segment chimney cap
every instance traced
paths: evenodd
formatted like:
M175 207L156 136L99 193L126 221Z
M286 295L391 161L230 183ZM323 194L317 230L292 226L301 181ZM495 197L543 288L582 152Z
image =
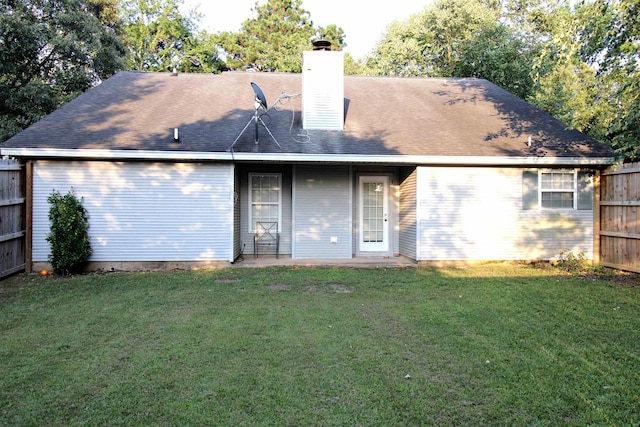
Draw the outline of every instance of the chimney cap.
M321 40L317 40L313 41L313 50L323 50L327 51L331 50L331 42L323 39L319 39Z

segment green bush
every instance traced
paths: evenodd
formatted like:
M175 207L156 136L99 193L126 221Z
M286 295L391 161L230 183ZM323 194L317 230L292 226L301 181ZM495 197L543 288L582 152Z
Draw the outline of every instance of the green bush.
M51 252L48 259L55 271L66 275L78 271L91 255L92 251L88 234L88 216L86 211L72 189L65 196L54 190L46 200L51 205L49 210L50 232L46 239L50 245Z
M588 271L590 267L583 252L578 253L577 255L570 251L561 251L559 255L558 263L558 267L574 275L578 274L582 274L586 271Z
M598 275L602 277L611 276L611 271L603 267L592 265L591 261L587 259L585 254L582 252L578 253L577 255L570 251L561 251L557 263L557 267L572 275L578 276L593 275Z

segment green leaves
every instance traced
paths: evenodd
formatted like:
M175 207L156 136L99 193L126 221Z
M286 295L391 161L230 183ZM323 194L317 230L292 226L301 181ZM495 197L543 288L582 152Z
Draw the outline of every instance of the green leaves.
M476 77L486 79L535 104L570 126L610 145L628 160L640 160L640 17L638 0L597 0L578 3L574 8L563 0L510 0L498 1L462 0L437 0L419 14L414 15L404 22L394 22L388 27L386 35L366 62L370 73L382 75L446 77Z
M5 140L103 79L108 77L121 68L122 45L119 39L115 0L62 0L56 1L34 0L20 0L11 2L3 2L0 6L0 102L0 141Z
M126 0L121 3L120 9L124 20L124 27L127 50L127 66L129 70L152 71L170 71L174 69L185 72L219 72L226 68L223 63L218 57L217 46L213 38L204 33L197 35L196 22L198 15L192 12L189 16L184 16L179 9L180 0Z
M500 24L484 30L461 46L463 54L456 68L456 75L463 77L474 77L486 79L524 99L531 95L534 85L531 71L533 66L534 57L539 50L537 45L529 43L518 37L504 25Z
M332 49L340 49L344 44L345 35L342 29L333 25L325 27L314 28L309 12L302 8L302 0L268 0L266 3L255 8L256 16L244 22L240 31L236 33L227 32L219 35L220 46L225 51L229 67L240 69L250 68L259 71L302 72L302 51L312 49L312 39L321 38L332 42Z
M546 44L538 63L548 65L540 67L539 87L533 99L534 103L573 127L611 146L628 161L640 160L640 128L638 120L640 116L640 66L638 62L640 51L640 21L637 16L638 0L623 0L611 1L597 0L578 4L574 11L558 16L554 30Z
M45 241L50 243L51 250L49 261L55 270L67 274L75 271L81 267L83 263L87 261L92 252L88 232L88 214L72 190L65 195L61 195L58 191L53 191L47 199L50 206L48 218L50 222L50 232Z
M431 4L421 13L413 16L405 22L394 22L388 28L386 37L377 47L372 58L368 62L375 74L407 76L458 77L475 77L487 79L521 97L525 97L531 92L533 85L531 74L533 63L532 55L536 53L537 43L524 37L504 23L510 20L505 18L500 19L498 6L475 0L441 0Z

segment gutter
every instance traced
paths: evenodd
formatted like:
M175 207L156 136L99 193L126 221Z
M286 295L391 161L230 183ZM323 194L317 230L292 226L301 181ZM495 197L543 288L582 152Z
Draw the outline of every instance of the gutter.
M432 156L410 155L382 155L269 153L205 152L172 151L129 150L27 148L1 148L0 155L20 158L73 160L146 161L221 162L266 162L354 164L433 165L517 166L607 166L616 163L617 157L562 157L488 156Z

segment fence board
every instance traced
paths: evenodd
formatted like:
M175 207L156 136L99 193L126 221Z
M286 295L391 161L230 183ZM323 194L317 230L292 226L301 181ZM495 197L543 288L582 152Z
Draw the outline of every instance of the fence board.
M25 253L26 241L25 219L26 207L25 187L23 167L18 161L9 159L0 159L0 278L25 269L26 263Z
M599 255L598 260L601 265L640 273L640 162L613 166L602 172L600 176L600 191L597 203L599 228L597 232L596 241L599 241Z

